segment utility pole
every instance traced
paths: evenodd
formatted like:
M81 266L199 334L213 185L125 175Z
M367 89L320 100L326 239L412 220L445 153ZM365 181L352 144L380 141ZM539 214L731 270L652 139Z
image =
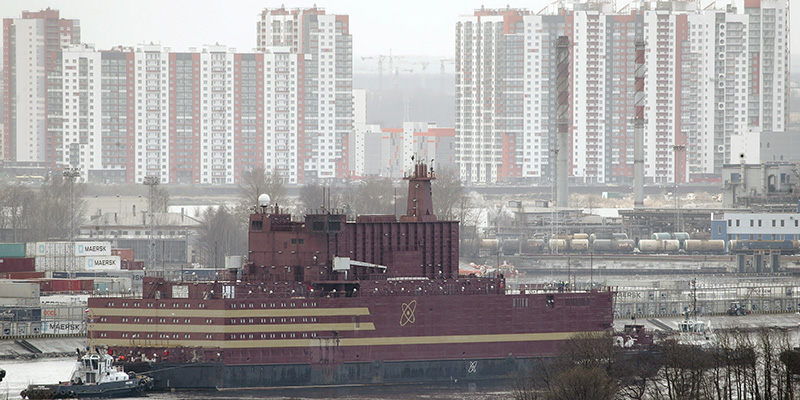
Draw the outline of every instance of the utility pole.
M65 270L71 271L75 270L75 219L75 200L74 187L75 179L80 177L81 174L78 168L65 168L62 173L64 178L69 180L70 190L70 219L69 240L70 244L69 255L69 266L65 266Z
M149 187L149 197L148 201L149 213L149 225L148 240L149 244L148 265L152 271L156 264L156 256L154 236L154 219L155 197L155 192L156 186L158 186L160 182L159 176L149 175L144 177L143 183Z

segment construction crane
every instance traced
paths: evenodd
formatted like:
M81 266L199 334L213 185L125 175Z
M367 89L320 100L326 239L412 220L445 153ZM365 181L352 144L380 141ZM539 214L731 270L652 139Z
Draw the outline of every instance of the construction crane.
M366 60L377 59L378 61L379 83L379 91L383 91L382 90L383 65L385 57L384 55L379 55L377 56L361 57L362 60Z
M440 63L441 83L440 92L443 93L446 91L444 89L445 85L445 64L455 64L455 60L453 59L442 59L441 58Z

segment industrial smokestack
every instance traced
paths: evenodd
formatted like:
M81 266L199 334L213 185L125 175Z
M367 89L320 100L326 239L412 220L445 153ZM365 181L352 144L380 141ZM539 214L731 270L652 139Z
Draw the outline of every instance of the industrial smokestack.
M635 44L635 90L634 105L635 109L634 126L634 207L639 208L643 207L644 177L644 99L645 52L645 42L641 40L637 40Z
M556 181L556 205L559 207L568 207L568 163L570 151L569 142L569 126L571 119L569 112L569 72L570 74L569 49L571 45L568 36L558 36L556 47L557 67L556 88L558 97L557 102L557 149L556 168L557 172Z

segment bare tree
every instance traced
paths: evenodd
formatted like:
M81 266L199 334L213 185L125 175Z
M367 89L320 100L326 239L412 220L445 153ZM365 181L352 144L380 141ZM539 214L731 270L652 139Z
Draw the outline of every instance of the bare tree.
M59 175L54 175L53 178L44 183L35 197L33 203L26 206L26 219L28 228L20 240L28 242L43 241L54 239L64 240L70 238L70 230L73 225L72 220L73 216L76 233L82 222L86 213L87 205L83 197L83 184L76 182L72 183ZM74 204L70 201L74 195Z
M245 255L247 251L247 234L246 229L241 220L234 215L226 206L221 205L217 207L208 207L201 213L198 243L200 251L200 259L202 263L210 267L221 268L225 266L225 255Z
M18 242L27 228L28 224L27 218L31 210L30 206L34 204L35 193L29 188L19 185L11 185L3 186L0 196L0 228L4 233L9 232L3 236L3 241L7 241Z
M238 185L241 193L241 204L247 208L258 205L258 197L262 194L269 194L272 204L277 204L284 201L286 196L286 189L282 178L275 168L269 174L264 167L257 167L243 174L241 183Z
M392 179L376 179L353 183L346 186L342 193L341 200L343 207L351 218L359 215L394 214L395 206L395 187ZM404 211L406 206L398 204L398 209ZM399 195L402 191L398 189L397 194Z
M340 196L341 188L334 186L325 186L318 183L309 183L301 187L299 191L299 198L300 206L305 210L311 210L320 209L323 205L328 204L329 207L336 208L340 206L341 204Z

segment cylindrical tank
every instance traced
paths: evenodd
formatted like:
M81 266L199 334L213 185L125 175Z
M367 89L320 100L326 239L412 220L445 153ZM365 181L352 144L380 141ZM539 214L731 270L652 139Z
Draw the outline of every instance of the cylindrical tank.
M730 240L728 243L728 252L735 252L737 249L738 244L738 240Z
M651 235L651 239L654 240L665 240L672 239L672 235L669 233L663 232L659 232L661 233L654 233Z
M549 242L549 249L552 251L564 251L568 250L568 244L567 240L563 239L550 239Z
M592 247L593 251L598 252L613 252L617 251L614 241L607 239L595 239L592 243Z
M523 242L522 253L524 254L528 254L543 253L545 246L545 242L541 239L530 239Z
M614 239L619 240L623 240L628 239L628 235L626 233L622 232L623 233L612 233L613 240Z
M585 233L577 233L573 235L573 239L589 239L589 235Z
M676 239L672 239L668 240L663 240L662 242L663 246L663 250L667 252L677 252L680 248L680 241Z
M689 240L690 238L690 234L686 232L676 232L673 234L673 238L682 242L682 241Z
M588 251L589 247L589 243L588 236L586 234L587 238L575 239L571 240L570 243L570 249L573 251Z
M496 251L498 248L498 240L496 239L482 239L480 243L480 248L483 250Z
M642 252L654 252L661 251L663 247L662 246L662 242L659 240L645 239L641 239L643 240L639 240L639 250Z
M796 252L800 251L800 240L793 240L792 242L793 246L792 247L794 251L794 253L798 253Z
M711 252L720 253L724 252L725 248L724 240L703 240L691 239L684 242L684 250L687 252Z
M517 239L505 239L502 244L503 254L507 255L511 255L516 254L520 251L520 241Z
M594 233L590 235L589 239L593 242L594 240L603 239L608 240L613 239L613 235L608 233Z
M635 242L631 239L623 239L621 240L617 240L616 242L617 246L617 250L620 252L631 252L634 250L635 246Z

